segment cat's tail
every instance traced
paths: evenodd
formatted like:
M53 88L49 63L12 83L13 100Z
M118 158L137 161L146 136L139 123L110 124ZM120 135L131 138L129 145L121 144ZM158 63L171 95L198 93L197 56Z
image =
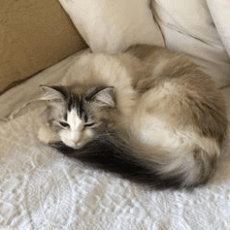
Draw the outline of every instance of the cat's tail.
M143 149L139 148L135 150L131 148L122 140L117 137L106 136L98 137L90 142L80 149L73 149L65 145L61 142L53 143L52 146L65 155L75 158L88 165L106 171L118 174L124 178L142 185L146 185L151 188L158 189L166 189L170 188L179 189L185 188L189 189L206 183L214 172L217 154L214 153L210 154L198 146L193 146L190 153L176 155L168 153L160 149L155 149L143 147Z

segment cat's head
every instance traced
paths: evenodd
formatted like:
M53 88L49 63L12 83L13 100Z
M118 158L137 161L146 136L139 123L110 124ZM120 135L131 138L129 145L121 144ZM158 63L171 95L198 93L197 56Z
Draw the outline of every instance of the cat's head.
M42 99L49 101L49 105L47 111L47 120L48 124L52 131L59 135L60 140L66 145L72 148L79 148L83 146L88 142L94 138L99 133L103 133L103 130L107 130L106 129L111 112L115 110L115 92L114 87L107 87L101 86L97 87L93 87L89 89L83 94L75 94L69 91L65 88L61 86L40 86L41 90L42 88L43 95Z

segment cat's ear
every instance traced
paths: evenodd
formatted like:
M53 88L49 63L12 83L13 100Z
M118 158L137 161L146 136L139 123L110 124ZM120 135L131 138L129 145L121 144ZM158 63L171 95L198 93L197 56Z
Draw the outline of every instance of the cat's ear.
M98 88L94 89L94 91L90 93L86 99L91 101L91 102L95 103L99 106L110 107L115 107L115 101L114 97L115 91L114 87L105 87L101 88Z
M43 100L64 100L67 96L67 94L64 88L65 87L59 86L50 86L40 85L40 88L43 94L41 98Z

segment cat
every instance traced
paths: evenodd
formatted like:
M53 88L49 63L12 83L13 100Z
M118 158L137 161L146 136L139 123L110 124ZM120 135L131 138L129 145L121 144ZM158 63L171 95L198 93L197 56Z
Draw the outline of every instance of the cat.
M221 146L226 136L228 124L224 99L221 93L211 78L204 73L182 53L173 52L161 47L145 45L138 45L130 47L126 52L113 55L105 54L83 54L71 71L72 75L76 78L76 84L67 86L41 86L43 100L48 100L48 107L42 115L44 122L39 131L39 140L63 153L96 168L118 174L124 178L156 189L190 189L207 183L215 172L217 159L221 153Z

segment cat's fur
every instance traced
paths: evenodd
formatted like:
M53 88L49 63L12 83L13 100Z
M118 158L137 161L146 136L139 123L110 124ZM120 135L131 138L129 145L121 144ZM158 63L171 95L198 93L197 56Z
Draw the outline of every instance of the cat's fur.
M220 155L222 143L226 135L227 123L225 104L222 96L212 80L182 54L169 51L165 49L152 46L140 45L131 47L127 52L114 55L98 54L88 54L80 58L77 65L82 67L81 73L76 76L76 85L63 87L57 86L53 87L41 86L44 93L43 99L49 100L49 106L43 115L47 123L40 129L39 136L40 140L51 145L66 154L95 167L119 174L125 178L157 188L191 188L206 183L215 171L216 159ZM74 66L71 72L74 73Z

